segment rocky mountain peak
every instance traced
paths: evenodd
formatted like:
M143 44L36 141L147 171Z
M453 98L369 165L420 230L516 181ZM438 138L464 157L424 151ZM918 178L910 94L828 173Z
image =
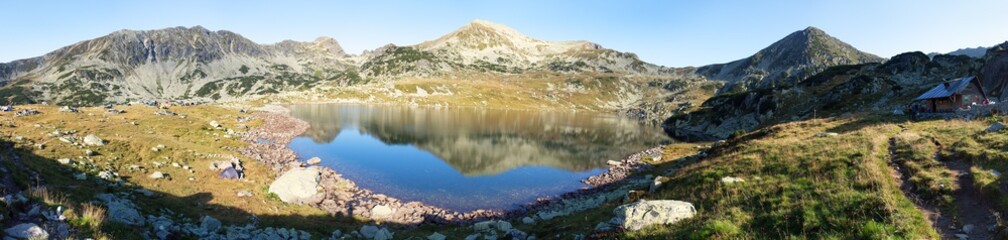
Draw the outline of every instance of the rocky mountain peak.
M815 27L809 27L802 30L794 32L768 46L749 57L728 63L710 65L699 68L698 73L706 76L710 79L721 80L728 82L722 92L729 91L744 91L748 89L756 89L780 86L789 86L831 66L857 64L869 62L879 62L883 59L875 55L863 52Z

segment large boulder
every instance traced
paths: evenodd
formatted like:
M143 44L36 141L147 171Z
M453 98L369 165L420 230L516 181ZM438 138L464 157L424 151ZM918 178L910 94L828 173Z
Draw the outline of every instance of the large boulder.
M636 202L620 206L614 209L614 216L609 222L628 230L638 230L651 225L660 224L670 224L693 217L696 213L694 206L690 203L681 201L671 200L641 200Z
M90 135L85 136L83 140L86 145L95 146L102 146L106 143L100 138L93 134L88 134Z
M376 205L371 209L370 213L370 217L373 219L385 219L393 215L395 211L395 210L385 205Z
M286 172L276 179L269 187L269 192L275 194L283 201L289 203L296 203L300 204L313 197L318 193L318 185L321 173L320 169L313 167L307 168L294 168Z
M6 229L4 231L7 235L7 236L19 239L46 239L50 236L44 229L33 223L22 223Z
M145 224L145 219L139 212L134 204L130 200L117 197L111 194L100 194L96 197L103 201L107 208L107 216L110 221L117 222L128 225L137 226L141 226Z

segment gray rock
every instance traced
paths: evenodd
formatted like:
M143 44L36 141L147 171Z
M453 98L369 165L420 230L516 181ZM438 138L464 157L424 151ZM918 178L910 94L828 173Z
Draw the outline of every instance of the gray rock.
M394 215L395 210L387 206L383 205L375 205L370 211L370 215L372 219L384 219L390 217L393 213Z
M522 220L523 223L528 225L536 223L535 222L535 220L533 218L529 217L526 217L522 218Z
M670 180L668 177L662 176L656 176L658 177L654 178L653 182L650 186L648 192L652 193L658 189L666 182Z
M614 209L614 217L609 221L613 224L628 230L638 230L647 226L658 224L671 224L687 218L691 218L696 214L696 210L691 203L673 200L642 200L637 202L623 205Z
M510 222L502 220L498 220L496 225L497 229L503 232L507 232L511 230L512 228L512 224L511 226Z
M115 176L116 175L109 171L101 171L96 175L100 178L106 180L112 180Z
M161 179L165 178L165 174L159 171L156 171L150 175L149 174L149 178L154 179Z
M375 240L389 240L393 239L393 233L389 231L389 230L385 228L381 228L380 230L376 232L374 237L372 238Z
M721 179L721 182L726 184L730 184L744 182L746 181L742 178L738 177L726 176Z
M70 158L60 158L62 159L57 159L57 163L58 161L59 163L64 165L68 165L72 163L72 160L68 159Z
M100 194L96 197L106 204L108 220L134 226L141 226L145 224L145 219L139 212L131 201L117 197L111 194Z
M37 225L33 223L22 223L6 229L4 231L8 236L16 238L27 239L45 239L49 237L49 234L43 229Z
M213 120L209 122L209 125L214 128L220 128L221 126L217 121Z
M289 203L300 203L314 196L318 193L318 184L321 172L318 168L312 167L310 168L296 168L289 170L276 179L269 187L269 192L275 194L283 201Z
M435 232L428 236L427 235L427 239L430 240L445 240L446 238L446 236L437 232Z
M321 159L317 157L313 157L309 159L305 162L309 165L317 165L321 163Z
M835 137L839 135L838 133L832 132L821 132L823 133L818 133L814 136L819 137Z
M84 172L76 174L75 173L74 178L77 180L86 180L87 178L87 177L86 173L82 173Z
M955 234L954 236L958 239L962 240L969 239L969 236L966 234Z
M146 197L152 197L155 195L154 192L151 191L146 189L137 189L133 191L137 193L138 193Z
M253 196L253 192L250 190L241 190L243 191L239 191L237 194L238 197L249 197Z
M97 146L101 146L105 145L105 141L93 134L88 134L90 135L85 136L83 141L86 145Z
M996 132L1005 129L1005 125L1003 123L999 122L995 122L995 123L989 126L986 130L986 132Z
M961 230L962 230L963 233L968 233L972 232L972 230L976 227L972 224L967 224L963 226Z
M222 224L220 221L210 216L204 216L201 220L200 226L201 230L205 233L213 233L217 231L221 228Z
M364 225L366 226L362 226L359 232L365 238L370 239L374 238L377 233L380 229L376 226L370 225Z

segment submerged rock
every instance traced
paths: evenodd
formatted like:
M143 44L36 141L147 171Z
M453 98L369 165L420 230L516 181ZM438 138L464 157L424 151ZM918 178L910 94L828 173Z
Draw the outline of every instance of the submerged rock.
M321 171L317 168L295 168L286 172L275 180L269 187L269 192L275 194L283 201L289 203L300 203L314 196L318 193L318 187Z
M623 205L614 209L614 217L609 221L613 224L628 230L638 230L645 227L656 224L671 224L684 219L692 218L696 213L694 206L690 203L681 201L671 200L642 200L637 202Z

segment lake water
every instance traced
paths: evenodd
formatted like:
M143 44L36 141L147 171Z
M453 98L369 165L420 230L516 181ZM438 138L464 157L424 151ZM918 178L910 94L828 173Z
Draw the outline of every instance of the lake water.
M311 124L309 130L291 142L290 146L302 160L317 156L323 160L322 165L333 169L363 188L406 201L419 201L430 205L458 211L469 211L477 209L508 209L535 201L537 197L553 196L586 187L580 180L606 171L606 160L619 159L638 151L671 141L659 128L640 125L635 121L608 115L557 111L546 112L457 108L435 108L330 104L289 105L292 115Z

